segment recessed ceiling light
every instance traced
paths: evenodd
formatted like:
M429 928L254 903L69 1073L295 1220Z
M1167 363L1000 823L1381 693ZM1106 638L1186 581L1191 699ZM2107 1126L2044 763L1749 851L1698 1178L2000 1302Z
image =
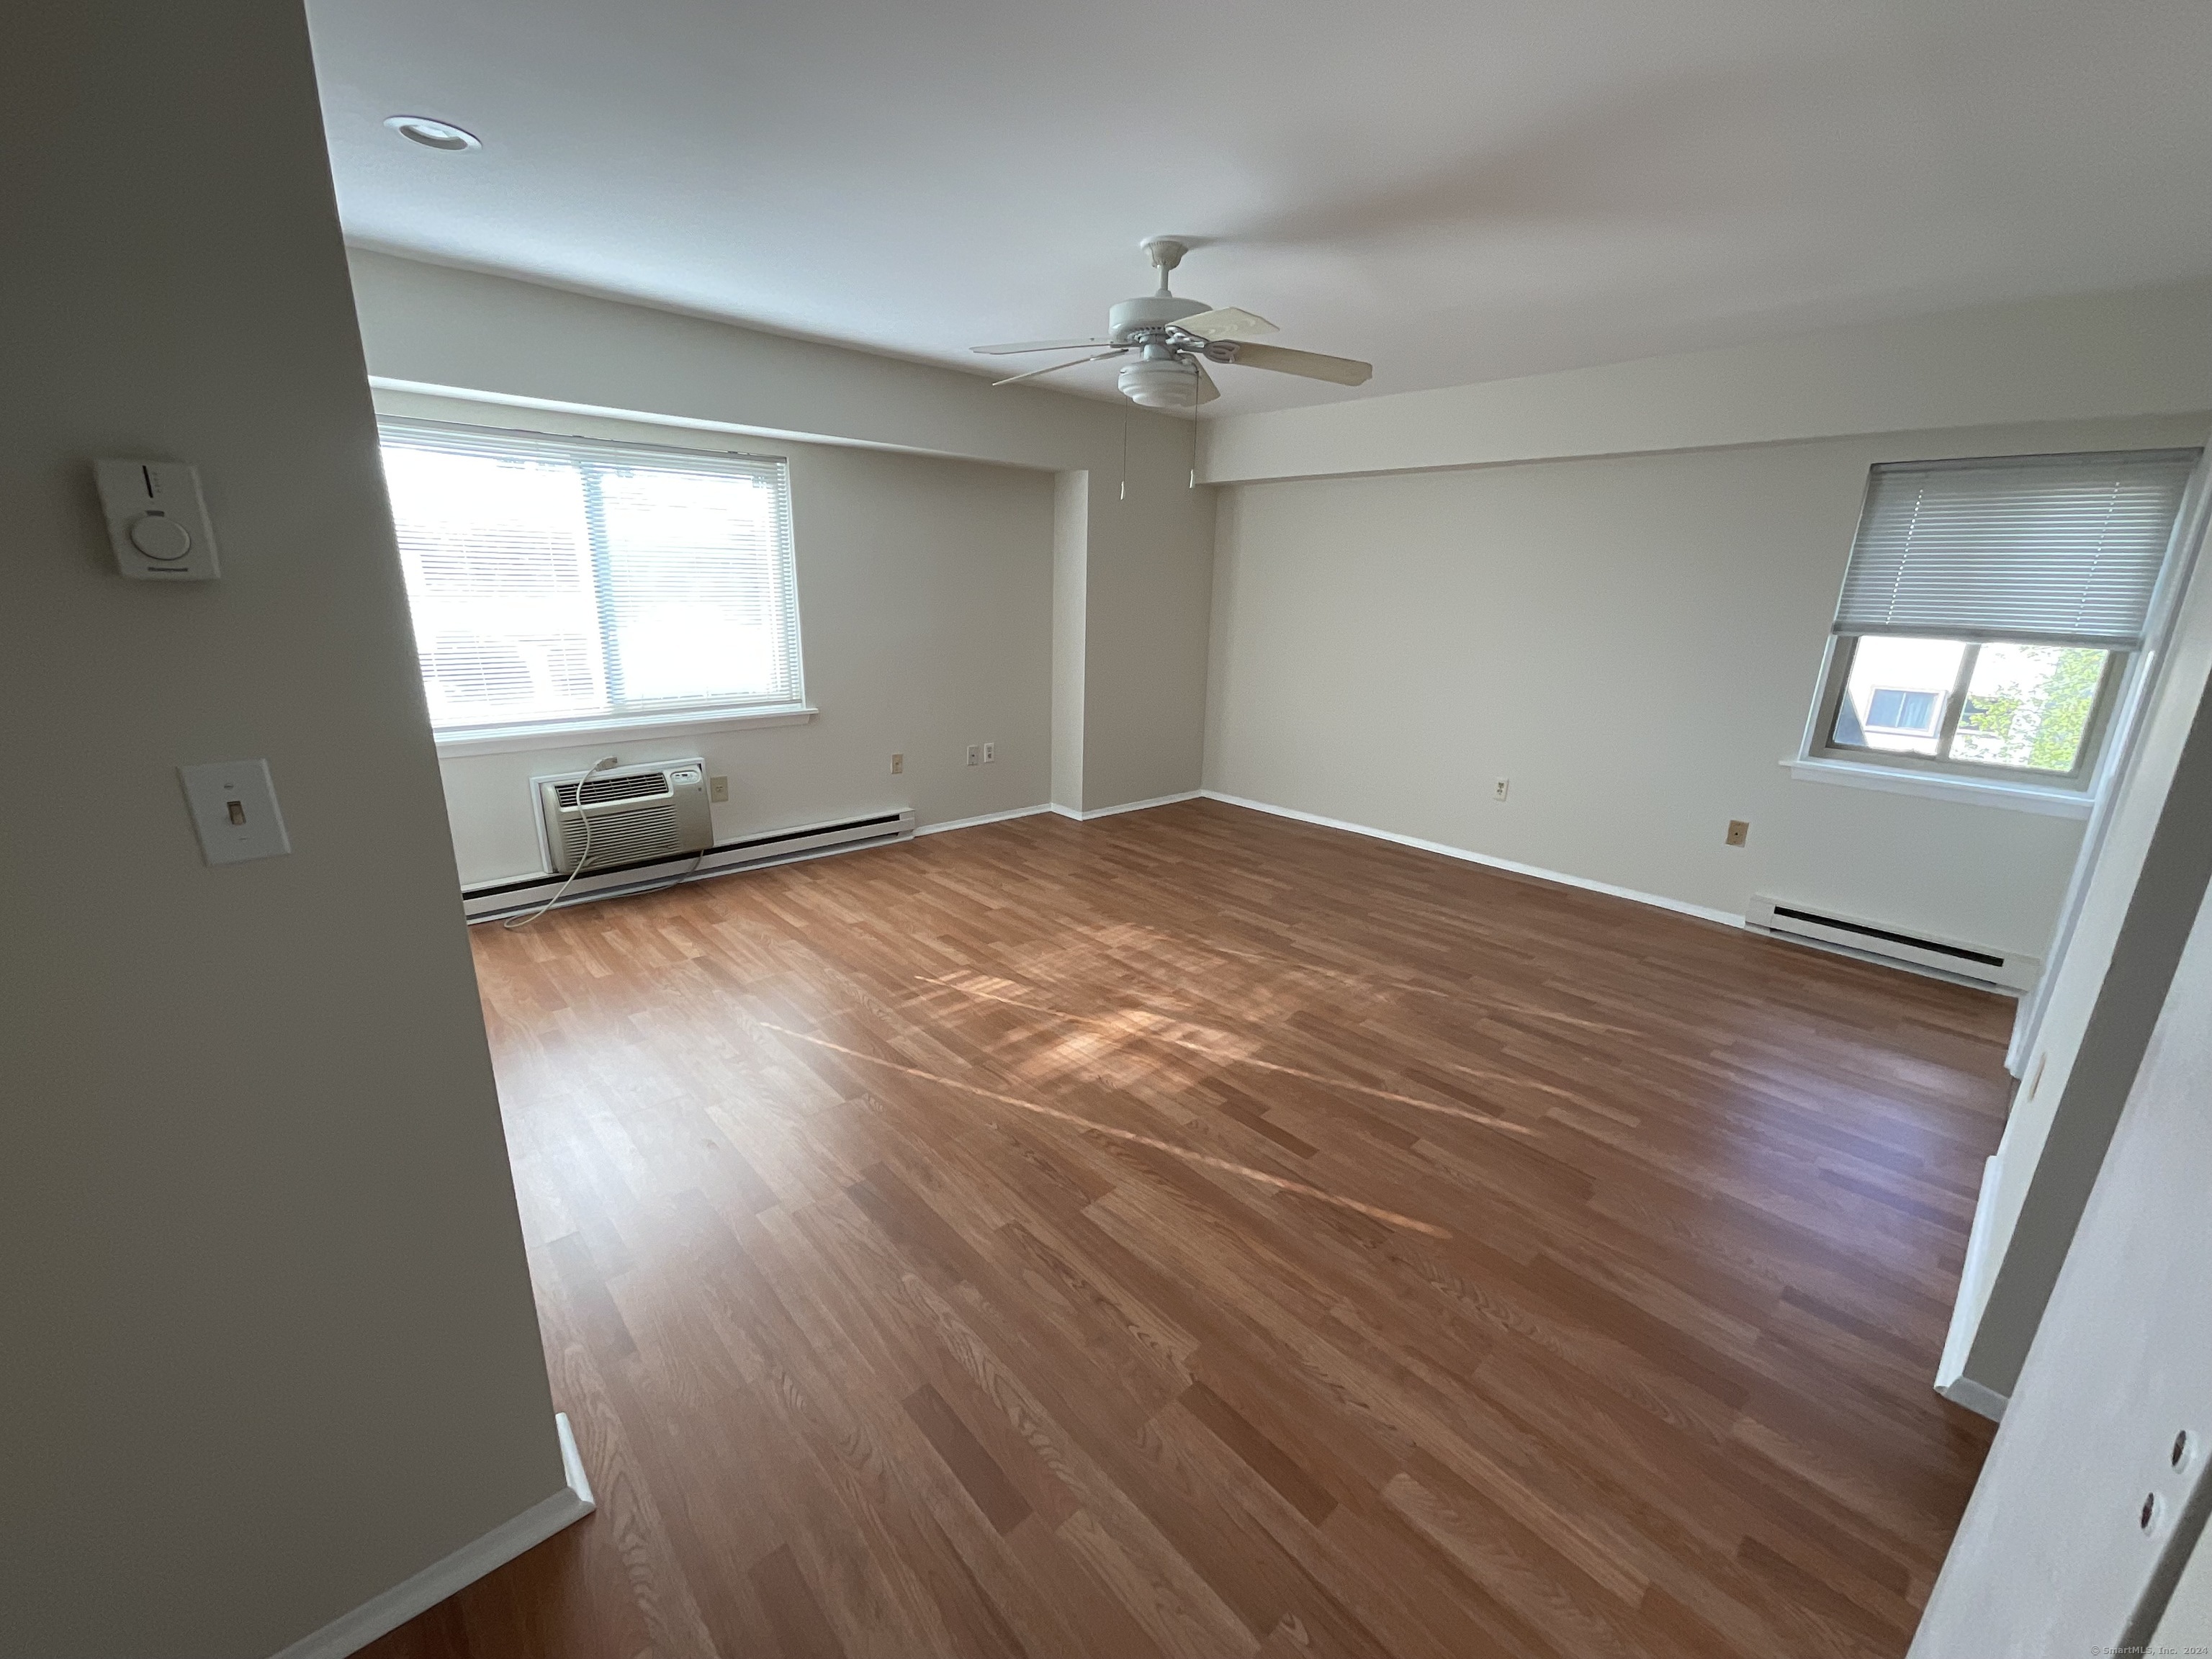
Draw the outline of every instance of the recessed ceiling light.
M483 143L474 135L451 124L415 115L396 115L386 119L384 125L404 137L423 146L447 152L481 150Z

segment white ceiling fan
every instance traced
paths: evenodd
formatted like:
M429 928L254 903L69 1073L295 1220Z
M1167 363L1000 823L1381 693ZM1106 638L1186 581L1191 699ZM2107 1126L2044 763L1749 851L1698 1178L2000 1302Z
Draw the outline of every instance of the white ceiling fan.
M1110 308L1109 334L1100 337L976 346L975 352L994 356L1107 348L994 383L1009 385L1087 363L1138 354L1119 371L1119 389L1134 403L1151 408L1189 409L1212 400L1220 394L1206 371L1206 363L1241 365L1354 386L1370 379L1372 365L1358 361L1257 343L1253 337L1275 332L1275 325L1254 313L1234 307L1214 308L1170 293L1170 276L1189 248L1184 240L1163 236L1148 238L1141 244L1160 274L1157 293L1123 301Z

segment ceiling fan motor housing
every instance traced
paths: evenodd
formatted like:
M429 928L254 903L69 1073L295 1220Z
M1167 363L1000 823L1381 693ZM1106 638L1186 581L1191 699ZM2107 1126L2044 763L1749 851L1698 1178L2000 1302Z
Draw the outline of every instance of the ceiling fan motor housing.
M1206 302L1167 295L1156 295L1128 299L1114 305L1109 312L1109 339L1116 346L1130 343L1132 336L1141 331L1160 329L1184 317L1195 315L1211 309Z

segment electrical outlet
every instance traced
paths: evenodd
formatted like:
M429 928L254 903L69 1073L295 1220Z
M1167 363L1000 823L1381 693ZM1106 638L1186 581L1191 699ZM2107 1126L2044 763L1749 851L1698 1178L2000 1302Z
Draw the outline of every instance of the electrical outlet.
M984 764L994 763L995 759L995 742L987 742L981 745L981 760Z
M1746 844L1750 826L1747 821L1732 819L1729 823L1725 837L1725 844L1733 847L1741 847Z
M1505 777L1498 777L1494 783L1494 799L1503 801L1508 799L1510 788L1510 779Z
M967 747L965 756L965 764L969 767L975 767L981 763L981 744L971 744Z
M904 757L902 752L894 752L890 757L890 770L892 775L902 775L904 767Z
M715 803L726 803L729 799L728 778L725 775L709 775L709 801Z

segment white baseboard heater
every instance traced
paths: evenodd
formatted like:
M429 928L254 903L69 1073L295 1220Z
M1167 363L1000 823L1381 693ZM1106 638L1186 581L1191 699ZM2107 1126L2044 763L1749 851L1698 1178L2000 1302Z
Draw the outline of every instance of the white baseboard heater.
M2042 969L2041 959L1762 894L1753 894L1746 915L1746 925L1765 932L1814 941L1858 956L1910 965L1950 977L2018 992L2033 988Z
M602 865L595 852L590 866L568 890L564 903L644 892L696 878L701 878L912 838L915 826L915 809L907 806L870 815L763 833L675 855L659 854L629 861ZM471 924L536 908L556 891L565 877L557 873L526 877L463 890L465 915Z

